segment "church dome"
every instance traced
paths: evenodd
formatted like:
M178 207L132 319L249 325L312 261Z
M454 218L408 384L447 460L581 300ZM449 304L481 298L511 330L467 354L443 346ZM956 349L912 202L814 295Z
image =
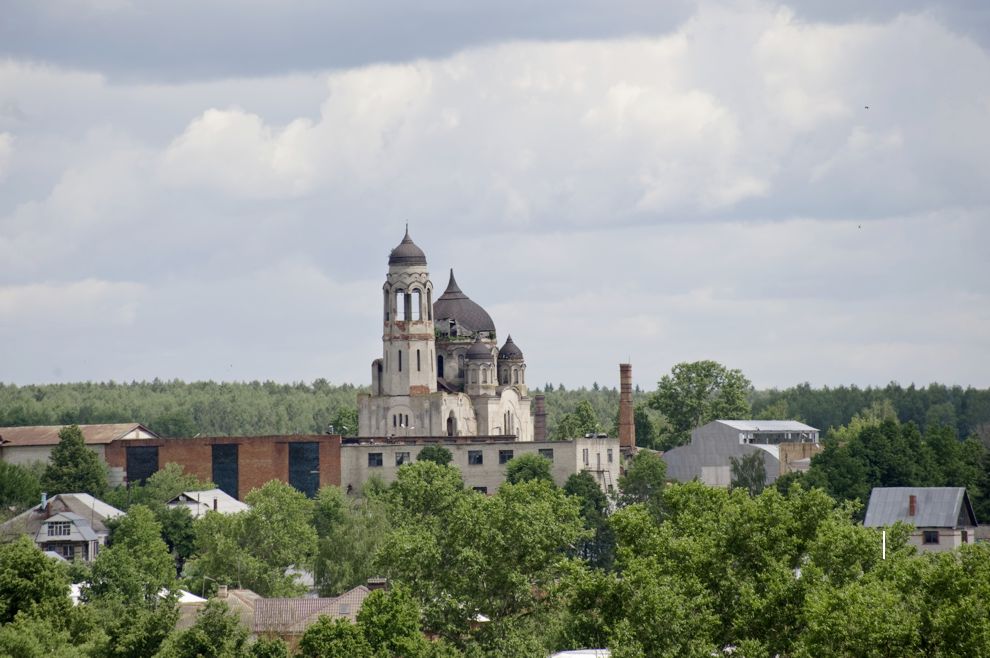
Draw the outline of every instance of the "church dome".
M388 265L427 265L425 254L410 238L407 225L405 236L402 241L390 253Z
M452 268L447 288L434 304L434 320L438 328L446 329L446 321L453 320L460 327L473 332L487 331L488 332L495 332L495 326L491 317L482 307L467 297L458 286Z
M469 360L491 360L492 358L491 348L481 341L480 337L478 337L466 353L466 358Z
M505 343L500 350L498 354L498 360L516 360L523 361L523 354L516 344L512 340L511 335L509 335Z

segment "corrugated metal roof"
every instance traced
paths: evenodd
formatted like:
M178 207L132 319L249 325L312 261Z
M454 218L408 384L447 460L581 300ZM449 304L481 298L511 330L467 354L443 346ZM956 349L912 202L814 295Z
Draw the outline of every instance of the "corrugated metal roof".
M60 439L58 434L66 425L55 425L53 426L34 426L0 427L0 445L7 446L27 446L54 445L59 443ZM136 430L140 430L150 436L142 438L158 438L158 435L139 423L120 423L118 424L100 424L78 425L81 431L86 444L107 444Z
M345 618L354 621L361 605L370 592L365 586L359 586L335 598L283 598L259 599L255 605L253 629L253 633L269 633L291 635L300 635L321 616L325 615L334 618Z
M879 487L872 490L863 526L872 527L887 527L899 521L911 524L916 527L932 527L953 528L958 527L961 513L971 522L966 525L976 525L975 516L964 487ZM914 516L910 514L910 498L913 494L916 498L916 507Z
M211 489L207 490L182 492L166 504L171 507L184 506L188 507L193 517L197 518L204 515L209 511L214 510L214 499L216 503L216 511L225 514L232 514L248 510L250 506L229 495L221 489Z
M730 420L720 419L715 421L724 424L737 430L754 432L761 431L769 431L773 432L782 431L819 431L818 429L797 421L789 420Z

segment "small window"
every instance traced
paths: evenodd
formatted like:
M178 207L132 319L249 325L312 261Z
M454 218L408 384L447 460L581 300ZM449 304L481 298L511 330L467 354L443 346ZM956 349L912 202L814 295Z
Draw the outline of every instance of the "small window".
M607 449L607 462L609 463L613 463L613 451L611 448Z
M397 417L394 413L392 417L393 424L393 428L396 428L397 426Z
M383 467L383 453L377 452L375 453L368 453L368 467Z
M487 494L488 492L487 487L483 486L476 486L478 487L473 487L473 490L479 493L483 494Z
M552 448L546 448L544 449L539 449L538 452L540 456L545 458L552 462L554 458L554 452Z
M400 466L406 463L411 463L410 452L396 452L395 455L395 465Z
M48 536L69 536L71 533L71 524L67 522L53 522L47 524L48 528Z
M483 465L483 452L480 450L468 450L468 465Z
M499 464L505 464L513 458L513 450L499 450Z
M421 371L421 351L417 348L416 354L417 372Z
M401 372L402 370L402 351L398 349L398 371Z
M935 531L923 531L923 544L939 544L939 534L937 530Z
M583 463L585 466L589 465L589 449L585 447L582 451Z

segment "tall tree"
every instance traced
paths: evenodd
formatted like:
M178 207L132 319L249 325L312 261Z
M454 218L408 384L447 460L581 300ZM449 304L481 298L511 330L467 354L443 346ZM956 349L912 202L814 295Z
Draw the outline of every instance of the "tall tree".
M38 610L47 615L65 615L69 608L69 581L64 565L48 557L26 536L20 536L14 541L0 545L0 625L13 621L18 612L33 613Z
M107 490L107 469L95 452L87 448L80 428L76 425L68 425L59 431L60 442L52 449L49 463L42 477L42 486L49 494L68 493L87 493L99 497Z
M766 469L764 461L764 453L760 451L755 451L738 458L730 456L731 488L741 488L747 491L752 495L758 495L766 486Z
M421 449L417 456L417 461L430 461L442 466L448 465L452 459L452 454L450 450L440 445L432 444L434 445L428 445Z
M648 503L654 510L666 483L666 465L662 458L656 453L648 450L640 450L633 458L625 474L620 477L618 482L621 500L623 504Z
M248 630L242 625L238 616L221 599L211 599L199 612L194 623L190 628L173 634L159 653L156 658L246 658L247 652Z
M534 453L526 453L513 458L506 464L506 481L513 484L533 480L543 480L553 484L553 478L551 472L552 464L549 459Z
M751 388L749 381L739 369L729 369L711 359L689 363L676 364L669 375L664 375L659 382L657 391L651 396L649 404L663 413L671 423L678 442L682 444L689 440L691 430L716 419L731 419L750 418L751 411L747 396Z

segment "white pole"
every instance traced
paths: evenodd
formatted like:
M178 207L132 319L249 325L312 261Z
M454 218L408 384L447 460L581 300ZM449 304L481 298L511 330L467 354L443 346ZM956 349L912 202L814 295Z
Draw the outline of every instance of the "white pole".
M883 530L882 531L882 559L884 559L885 561L886 549L886 533L885 529Z

